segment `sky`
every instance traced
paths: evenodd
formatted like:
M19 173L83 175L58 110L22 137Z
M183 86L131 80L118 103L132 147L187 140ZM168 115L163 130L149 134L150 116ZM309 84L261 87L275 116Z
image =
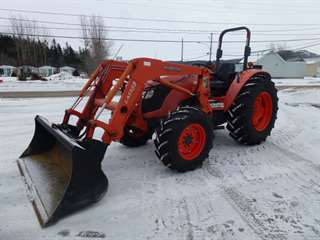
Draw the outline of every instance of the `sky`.
M11 0L2 2L0 9L0 32L8 32L9 18L20 16L39 21L54 22L59 24L40 23L50 35L80 37L79 25L80 19L79 15L98 15L103 16L108 30L107 37L117 39L135 39L172 40L177 42L130 42L116 40L112 41L112 54L116 53L120 46L123 45L119 55L126 59L130 59L138 57L149 57L167 60L181 60L181 39L184 38L183 60L200 59L208 59L210 32L213 32L213 57L217 46L218 32L228 27L247 26L252 30L252 51L258 51L270 48L272 43L276 46L281 46L290 49L306 49L320 54L320 17L318 11L320 7L320 0L199 0L195 1L189 0L133 0L51 0ZM223 46L225 58L237 58L242 55L244 43L231 41L243 41L246 37L241 33L227 35ZM79 39L69 39L57 38L62 45L66 42L77 48L84 43ZM27 11L33 11L48 12L44 14ZM132 28L137 28L139 32L134 32ZM25 12L19 12L15 10L22 10ZM53 29L55 28L68 28L66 29ZM156 29L166 29L160 31ZM131 28L129 32L127 28Z

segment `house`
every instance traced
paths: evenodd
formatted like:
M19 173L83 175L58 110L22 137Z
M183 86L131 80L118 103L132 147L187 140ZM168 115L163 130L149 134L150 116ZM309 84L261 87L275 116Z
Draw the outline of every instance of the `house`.
M72 67L68 66L65 66L60 68L60 72L67 72L71 74L72 75L76 69Z
M320 77L320 57L314 57L310 58L306 58L305 60L306 64L306 76L309 77Z
M264 55L256 61L258 65L262 65L264 69L270 73L272 77L277 78L304 78L306 75L306 63L303 58L303 57L295 55L289 54L288 51L281 51L277 52L270 52Z
M41 66L43 67L39 67L39 73L41 77L47 77L52 75L56 72L56 68L51 66Z
M319 77L320 75L320 62L313 61L310 61L306 62L306 76L309 77Z
M5 65L1 65L0 68L0 76L5 77L11 77L13 73L16 69L16 67L12 66Z
M28 75L32 75L30 74L34 73L38 74L39 73L39 69L33 66L29 65L23 65L18 67L19 73L23 72L27 74Z

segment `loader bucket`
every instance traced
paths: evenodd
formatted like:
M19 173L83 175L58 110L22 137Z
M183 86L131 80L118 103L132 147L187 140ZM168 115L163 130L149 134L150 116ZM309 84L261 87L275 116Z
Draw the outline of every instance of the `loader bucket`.
M55 222L64 216L83 208L91 204L100 200L106 192L108 187L108 180L101 169L101 165L107 145L99 141L93 140L78 142L74 139L65 135L62 131L57 128L52 126L45 118L36 115L35 122L35 132L31 143L18 160L18 166L26 184L28 195L42 228Z

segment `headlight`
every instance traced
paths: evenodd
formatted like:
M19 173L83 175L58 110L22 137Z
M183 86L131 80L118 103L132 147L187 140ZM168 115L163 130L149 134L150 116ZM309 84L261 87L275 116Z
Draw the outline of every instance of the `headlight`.
M149 99L153 97L155 91L153 90L155 89L150 89L146 91L144 97L144 99Z

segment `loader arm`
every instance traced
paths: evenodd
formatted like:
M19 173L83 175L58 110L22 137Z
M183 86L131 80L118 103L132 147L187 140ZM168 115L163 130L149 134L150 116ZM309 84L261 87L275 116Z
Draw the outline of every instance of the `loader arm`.
M99 65L91 77L84 86L81 91L77 99L70 109L67 109L63 120L63 124L68 124L71 115L77 116L79 119L77 123L77 127L79 131L85 126L86 126L88 121L93 118L96 113L98 109L95 105L95 99L101 98L105 96L106 92L111 88L113 80L119 78L127 67L128 63L124 62L111 60L107 60ZM89 98L85 106L81 112L77 111L76 109L79 104L88 94Z

